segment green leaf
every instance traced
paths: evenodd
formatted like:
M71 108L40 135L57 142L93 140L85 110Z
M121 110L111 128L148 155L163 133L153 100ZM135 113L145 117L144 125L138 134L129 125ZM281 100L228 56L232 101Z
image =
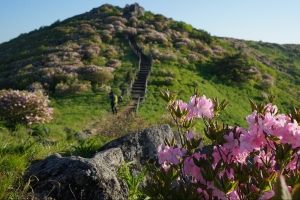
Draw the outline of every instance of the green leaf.
M226 194L234 190L238 185L239 181L238 180L236 181L232 181L228 182L228 184L226 186Z
M217 176L214 180L214 186L225 193L225 189L220 181L220 179L219 181Z
M255 110L257 110L257 105L250 99L249 99L252 110L252 112Z
M173 135L170 143L170 146L174 146L175 142L175 139Z

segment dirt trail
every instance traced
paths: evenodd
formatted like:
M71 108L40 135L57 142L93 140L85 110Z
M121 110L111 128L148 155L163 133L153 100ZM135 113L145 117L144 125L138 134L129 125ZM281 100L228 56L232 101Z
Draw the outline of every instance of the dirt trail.
M117 106L118 111L118 115L113 115L110 110L107 114L104 119L95 120L91 122L85 127L83 129L84 132L88 132L94 135L98 134L102 134L106 127L113 122L122 118L124 124L126 124L126 117L130 117L130 119L134 119L134 113L137 108L137 106L139 99L144 99L147 85L147 79L150 74L151 70L151 61L139 48L136 43L135 37L133 35L128 38L131 44L132 50L139 56L140 60L140 66L139 71L136 75L135 81L132 86L131 91L131 95L132 99L129 103L125 105L120 102L118 108ZM130 121L132 120L127 120Z
M118 126L117 124L113 124L113 122L122 121L126 120L131 121L135 116L135 106L136 102L137 101L133 100L129 103L124 105L125 104L121 104L117 107L118 113L116 114L112 114L112 112L110 108L104 115L104 117L100 117L97 119L92 121L82 128L82 131L90 134L93 135L103 134L103 131L109 127L107 126L111 126L113 125Z

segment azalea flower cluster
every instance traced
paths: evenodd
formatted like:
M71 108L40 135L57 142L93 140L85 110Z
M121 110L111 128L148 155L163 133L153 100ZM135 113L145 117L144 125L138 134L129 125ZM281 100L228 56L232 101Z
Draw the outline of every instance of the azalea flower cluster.
M173 107L180 108L181 111L188 111L188 115L183 118L185 120L195 118L200 118L204 117L213 118L214 114L214 112L213 114L214 106L211 100L212 99L207 99L205 95L204 95L201 97L200 98L195 95L191 97L188 104L182 101L183 100L174 101L172 105Z
M18 123L30 125L31 124L35 124L49 122L52 118L53 112L53 108L49 108L48 105L49 101L48 97L40 93L33 93L25 91L13 90L0 90L0 118L8 123L13 124Z
M184 191L188 191L192 188L199 199L271 199L275 194L275 189L274 185L277 178L282 176L286 180L289 191L292 192L294 187L300 182L300 156L300 128L298 121L300 122L300 112L295 109L288 115L278 113L278 108L270 103L265 105L261 104L257 105L251 101L252 113L245 117L249 125L247 129L238 126L234 127L226 125L219 125L214 118L218 115L220 111L226 109L225 100L220 105L217 99L210 100L204 96L193 95L188 103L176 100L168 91L160 94L168 103L168 109L175 120L181 134L181 144L176 144L168 141L158 147L158 162L162 167L159 169L170 175L178 174L177 180L173 178L178 185L184 185ZM202 118L206 125L205 135L213 144L209 146L203 147L201 134L198 136L191 131L193 123L191 122L197 118ZM173 192L177 190L175 185L173 181L173 187L168 188ZM183 190L181 186L178 190Z

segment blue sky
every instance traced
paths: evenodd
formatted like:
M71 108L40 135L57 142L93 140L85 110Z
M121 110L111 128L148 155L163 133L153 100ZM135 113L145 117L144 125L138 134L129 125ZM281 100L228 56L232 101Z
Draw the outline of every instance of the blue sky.
M137 2L140 6L144 7L146 11L150 11L156 14L162 14L167 17L190 24L196 28L205 30L214 36L229 37L240 39L268 42L283 44L300 44L300 0L197 0L174 0L170 1L166 0L100 0L0 0L0 43L8 41L18 36L22 33L27 33L42 26L47 26L58 20L63 20L89 11L93 8L98 7L106 3L124 8L126 4L131 4Z

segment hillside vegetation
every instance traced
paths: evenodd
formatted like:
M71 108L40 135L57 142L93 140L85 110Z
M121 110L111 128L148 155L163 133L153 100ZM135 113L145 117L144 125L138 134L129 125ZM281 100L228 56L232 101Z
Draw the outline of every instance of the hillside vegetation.
M85 155L86 151L95 151L99 146L117 136L124 130L129 131L160 123L170 123L171 119L165 110L165 105L159 96L159 90L167 88L187 102L195 89L209 97L227 98L230 103L225 113L220 117L220 121L234 125L247 126L244 117L251 112L249 101L251 97L255 102L268 101L268 96L276 96L275 103L282 112L288 112L292 106L300 107L298 100L300 96L300 45L293 44L279 45L279 44L223 38L212 36L204 30L199 30L184 22L180 22L145 10L137 4L122 8L106 4L87 12L62 21L57 21L49 26L44 26L4 43L0 44L0 89L7 89L35 91L42 91L49 96L54 112L54 120L47 124L12 128L1 121L0 134L0 164L4 183L0 187L0 198L6 198L13 193L11 187L30 163L54 152L62 151L67 155ZM108 92L112 90L119 96L125 96L120 108L130 99L127 90L138 66L138 59L130 47L126 36L134 34L138 45L152 60L152 71L148 84L147 98L138 110L139 118L128 118L130 125L123 118L118 122L125 124L120 130L113 129L117 134L102 130L102 135L97 141L92 139L82 140L74 138L74 133L84 130L91 122L109 120ZM23 156L24 160L19 161L10 158ZM8 165L7 160L16 161Z

